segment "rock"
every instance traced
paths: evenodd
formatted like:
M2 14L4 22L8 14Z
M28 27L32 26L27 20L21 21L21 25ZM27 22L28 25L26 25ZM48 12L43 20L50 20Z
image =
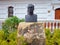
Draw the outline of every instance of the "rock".
M18 27L18 36L16 37L20 37L21 35L24 36L25 40L26 38L26 42L31 43L31 45L45 45L45 38L47 37L45 37L44 24L39 22L29 22L31 23L27 22L21 22ZM18 38L18 40L19 40L19 39Z

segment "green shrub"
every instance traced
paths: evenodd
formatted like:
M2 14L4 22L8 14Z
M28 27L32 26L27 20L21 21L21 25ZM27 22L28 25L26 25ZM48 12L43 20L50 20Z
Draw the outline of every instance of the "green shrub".
M51 35L50 29L45 29L45 32L46 38L50 38L50 33Z
M24 19L19 19L18 17L14 16L12 17L10 17L5 20L5 21L2 25L2 30L3 30L5 35L5 39L7 39L8 36L9 38L9 34L17 30L17 28L19 23L24 21Z
M19 23L24 21L24 19L19 19L18 17L14 16L12 17L7 18L3 24L2 25L2 29L6 31L7 30L11 31L11 32L15 30L15 28L16 30Z
M60 29L54 29L54 32L52 33L51 34L49 29L47 29L45 30L46 36L46 45L60 45Z
M3 24L2 25L2 30L0 30L0 45L17 45L17 29L18 25L20 22L24 22L24 19L19 19L18 17L14 16L12 17L7 18Z
M11 40L15 41L17 38L17 31L10 33L8 39Z
M9 36L5 35L4 31L2 30L0 30L0 45L17 45L17 31L15 31L9 34Z
M0 30L0 40L3 40L4 38L4 31L2 30Z
M17 45L17 41L10 40L9 45Z
M56 29L55 28L53 37L54 43L55 44L56 44L60 45L60 29Z
M51 35L52 37L52 35L50 31L50 29L45 29L46 41L46 45L51 45L52 43L51 37L52 39Z
M1 45L8 45L8 42L5 40L4 39L1 43Z
M20 44L23 45L27 45L27 42L26 42L24 37L22 36L20 36L19 41L20 39Z

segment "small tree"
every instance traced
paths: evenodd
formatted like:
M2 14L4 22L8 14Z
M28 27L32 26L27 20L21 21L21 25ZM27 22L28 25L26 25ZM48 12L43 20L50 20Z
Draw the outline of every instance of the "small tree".
M19 23L24 21L24 19L19 19L18 17L14 16L12 17L10 17L5 20L5 21L2 25L2 30L3 30L5 34L5 38L6 40L9 35L11 33L17 30L17 28Z
M2 29L6 31L7 30L8 30L11 31L9 30L14 31L16 28L17 30L17 27L19 23L24 21L24 19L19 19L18 17L14 16L12 17L10 17L7 19L5 21L2 25Z

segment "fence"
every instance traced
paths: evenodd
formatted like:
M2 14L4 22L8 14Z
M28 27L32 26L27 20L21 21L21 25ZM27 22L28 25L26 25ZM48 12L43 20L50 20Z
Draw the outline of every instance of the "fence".
M40 22L44 23L44 27L47 28L51 29L52 32L54 29L60 29L60 20L38 20L38 22Z

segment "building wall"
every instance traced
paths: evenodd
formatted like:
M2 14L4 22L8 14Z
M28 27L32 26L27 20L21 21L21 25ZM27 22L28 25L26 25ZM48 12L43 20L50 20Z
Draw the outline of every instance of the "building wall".
M18 1L20 2L16 1L18 2L12 1L0 1L0 19L4 19L8 18L8 8L9 6L13 6L14 8L14 14L13 15L18 17L21 18L25 18L25 16L27 13L27 5L31 3L34 4L35 8L34 13L37 14L39 20L40 19L54 19L54 9L53 11L51 1L44 2L42 1Z

